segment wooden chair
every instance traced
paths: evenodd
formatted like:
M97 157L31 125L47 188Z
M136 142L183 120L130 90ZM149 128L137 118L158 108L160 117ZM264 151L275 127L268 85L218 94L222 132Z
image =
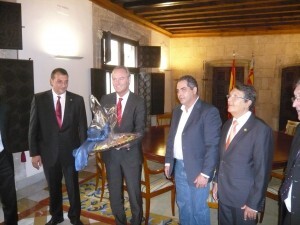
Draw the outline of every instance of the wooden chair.
M213 182L210 182L210 191L209 196L207 200L208 207L214 209L218 209L218 201L214 200L212 194L212 192Z
M97 167L96 174L96 181L95 190L97 190L99 183L99 179L101 179L101 193L100 202L102 201L104 193L106 181L107 181L106 176L106 172L105 165L101 157L101 153L97 152L95 153L96 163L96 169Z
M168 113L160 114L156 115L156 118L157 126L170 125L171 119L172 114L170 112L166 112Z
M149 220L150 210L150 206L151 198L155 197L162 194L170 191L171 193L171 204L172 214L174 217L175 213L175 185L172 179L167 179L164 174L164 165L160 163L158 163L151 161L151 167L149 164L149 160L147 160L145 156L144 159L142 170L141 185L142 196L145 200L145 225L147 225ZM126 187L126 182L124 185L124 189L127 190Z
M289 135L293 135L292 136L295 134L296 128L300 122L297 121L287 120L286 128L285 133Z
M284 178L284 170L282 169L278 169L280 170L273 170L271 173L270 179L267 190L266 196L274 200L278 201L279 197L278 196L279 189L281 185Z

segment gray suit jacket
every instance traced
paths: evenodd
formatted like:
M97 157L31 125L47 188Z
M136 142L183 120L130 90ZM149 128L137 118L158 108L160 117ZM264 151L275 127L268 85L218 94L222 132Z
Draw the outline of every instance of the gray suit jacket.
M196 177L201 173L208 175L212 179L214 175L215 168L219 158L218 147L220 135L221 121L217 108L198 99L196 102L183 130L182 139L183 159L188 181L190 185L194 185L193 183ZM170 130L168 138L166 153L165 158L165 163L170 163L170 175L172 175L174 163L174 141L180 119L182 112L180 104L173 111Z
M273 130L261 120L256 117L252 114L248 120L235 136L226 150L225 151L225 146L227 134L232 122L232 119L228 120L224 125L222 130L220 142L220 162L216 174L215 180L218 184L218 190L219 200L226 205L239 208L245 205L255 210L259 211L263 209L264 200L272 163L274 148Z
M145 104L144 99L134 93L130 92L127 102L124 108L120 127L116 124L114 131L116 133L138 133L141 135L140 139L134 142L130 145L130 149L126 155L125 161L130 165L137 164L135 163L142 164L142 155L141 140L144 133L145 127L145 119L146 115ZM110 93L112 94L104 95L101 99L100 104L104 107L107 105L116 105L116 93ZM113 157L117 157L121 156L115 151L107 151L102 153L102 156L105 163L109 163L112 156Z

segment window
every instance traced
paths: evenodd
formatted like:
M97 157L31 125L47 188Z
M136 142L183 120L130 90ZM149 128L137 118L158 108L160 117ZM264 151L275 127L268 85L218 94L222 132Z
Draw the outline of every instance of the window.
M137 54L138 42L128 39L114 35L109 32L105 32L102 39L102 61L103 69L106 70L106 86L107 94L115 91L112 84L111 79L111 73L114 67L121 65L126 66L129 70L131 74L130 91L135 92L136 88L135 86L136 76L135 74L139 74L139 70L137 67Z

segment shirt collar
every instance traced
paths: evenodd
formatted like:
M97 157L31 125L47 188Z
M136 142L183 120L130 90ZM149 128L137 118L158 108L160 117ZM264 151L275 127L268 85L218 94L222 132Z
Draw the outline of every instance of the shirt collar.
M116 94L117 98L117 103L118 101L118 99L121 98L123 99L123 102L126 102L129 96L130 91L128 91L124 96L120 97L117 92Z
M247 112L238 118L234 118L232 119L237 121L239 125L242 125L246 123L246 122L250 117L252 113L251 111L247 111Z
M59 97L60 95L61 99L65 99L66 95L66 92L62 93L64 94L59 95L55 93L53 89L52 88L52 93L55 98L57 98L58 95Z
M191 112L193 109L195 104L199 98L198 96L197 98L191 107L189 107L189 110L188 108L187 113ZM183 104L181 107L182 112L183 111L186 112L186 108Z

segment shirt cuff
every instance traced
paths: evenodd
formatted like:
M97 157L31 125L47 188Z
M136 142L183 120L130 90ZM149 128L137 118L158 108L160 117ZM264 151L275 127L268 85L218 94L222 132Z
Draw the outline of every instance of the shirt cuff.
M208 175L201 173L201 175L208 179L210 178Z

